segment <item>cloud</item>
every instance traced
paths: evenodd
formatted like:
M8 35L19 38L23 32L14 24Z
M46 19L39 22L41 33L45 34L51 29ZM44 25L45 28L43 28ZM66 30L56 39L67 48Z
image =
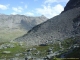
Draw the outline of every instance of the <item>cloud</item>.
M22 12L23 10L23 8L21 7L12 7L12 11L13 10L16 12Z
M25 13L25 15L30 16L34 16L34 13L30 12L26 12L28 13Z
M10 4L6 5L4 5L0 4L0 9L3 10L7 10Z
M15 12L11 13L13 15L19 14Z
M43 4L42 8L37 8L36 10L37 14L40 14L45 16L49 18L53 17L61 13L62 10L63 12L64 8L62 5L58 4L52 7L49 5L48 6L44 5Z
M70 1L68 0L45 0L44 4L45 3L46 4L49 3L47 4L55 3L66 2Z

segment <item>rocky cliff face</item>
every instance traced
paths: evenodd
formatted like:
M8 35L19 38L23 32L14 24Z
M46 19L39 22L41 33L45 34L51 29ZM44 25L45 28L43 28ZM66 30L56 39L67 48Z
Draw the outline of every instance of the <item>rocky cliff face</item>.
M66 5L64 9L64 12L71 9L80 7L80 0L69 0L69 1Z
M66 6L64 10L64 13L61 14L57 16L52 18L45 22L34 27L29 31L28 32L28 33L23 36L19 38L18 38L14 40L19 42L20 41L24 41L28 44L26 45L38 45L44 43L50 42L54 42L55 44L56 40L61 40L75 36L79 36L80 34L80 17L79 19L80 15L80 6L75 5L77 6L74 7L73 5L78 4L74 2L80 2L79 0L73 0L75 1L71 0L70 0L68 4ZM70 7L71 6L73 7Z

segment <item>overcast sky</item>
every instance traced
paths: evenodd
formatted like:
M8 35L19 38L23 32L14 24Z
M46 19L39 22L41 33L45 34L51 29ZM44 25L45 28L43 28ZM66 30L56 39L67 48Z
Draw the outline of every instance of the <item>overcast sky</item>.
M12 15L18 14L30 16L39 16L43 15L49 18L53 17L59 14L59 12L60 14L62 10L63 11L66 4L69 0L0 0L0 13L3 14L9 14L7 15L14 14Z

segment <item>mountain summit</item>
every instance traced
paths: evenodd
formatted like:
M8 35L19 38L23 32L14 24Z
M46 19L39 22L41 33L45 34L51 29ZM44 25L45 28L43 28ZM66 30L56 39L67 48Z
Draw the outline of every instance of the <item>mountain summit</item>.
M64 12L71 9L80 7L80 0L69 0L69 1L66 5L64 9Z
M79 3L80 5L80 0L70 0L67 4L65 8L64 9L64 13L61 13L61 14L50 19L45 22L34 27L30 30L29 30L27 34L23 35L23 36L16 39L13 41L19 41L17 42L23 41L21 42L26 42L27 45L36 45L43 44L51 42L55 43L58 39L59 40L61 41L67 38L68 38L76 36L80 36L80 7Z

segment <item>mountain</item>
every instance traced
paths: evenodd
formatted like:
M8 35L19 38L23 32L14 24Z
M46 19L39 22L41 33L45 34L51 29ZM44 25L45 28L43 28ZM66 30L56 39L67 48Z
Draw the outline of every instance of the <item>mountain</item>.
M78 0L69 0L69 1L66 5L63 12L64 12L71 9L75 8L80 7L80 1Z
M48 42L48 43L51 42L55 43L57 41L55 40L60 40L61 41L68 38L76 36L80 36L80 6L78 5L80 2L79 0L70 0L67 4L65 8L64 9L63 13L61 13L61 14L50 19L45 22L38 25L34 27L30 30L29 30L27 34L23 35L23 36L16 39L13 41L19 41L17 42L23 41L21 42L26 42L27 45L35 45L44 44ZM78 3L75 7L73 6L77 3Z
M23 15L10 15L0 14L0 41L7 40L13 40L15 36L15 38L16 38L25 34L26 32L27 34L27 31L31 29L33 27L47 20L47 19L49 19L44 16L43 15L38 17L27 16Z
M48 19L44 16L37 17L33 17L21 15L7 15L1 14L0 17L0 29L5 28L6 30L6 28L15 30L13 29L24 29L29 30L36 25L37 25L47 20Z

